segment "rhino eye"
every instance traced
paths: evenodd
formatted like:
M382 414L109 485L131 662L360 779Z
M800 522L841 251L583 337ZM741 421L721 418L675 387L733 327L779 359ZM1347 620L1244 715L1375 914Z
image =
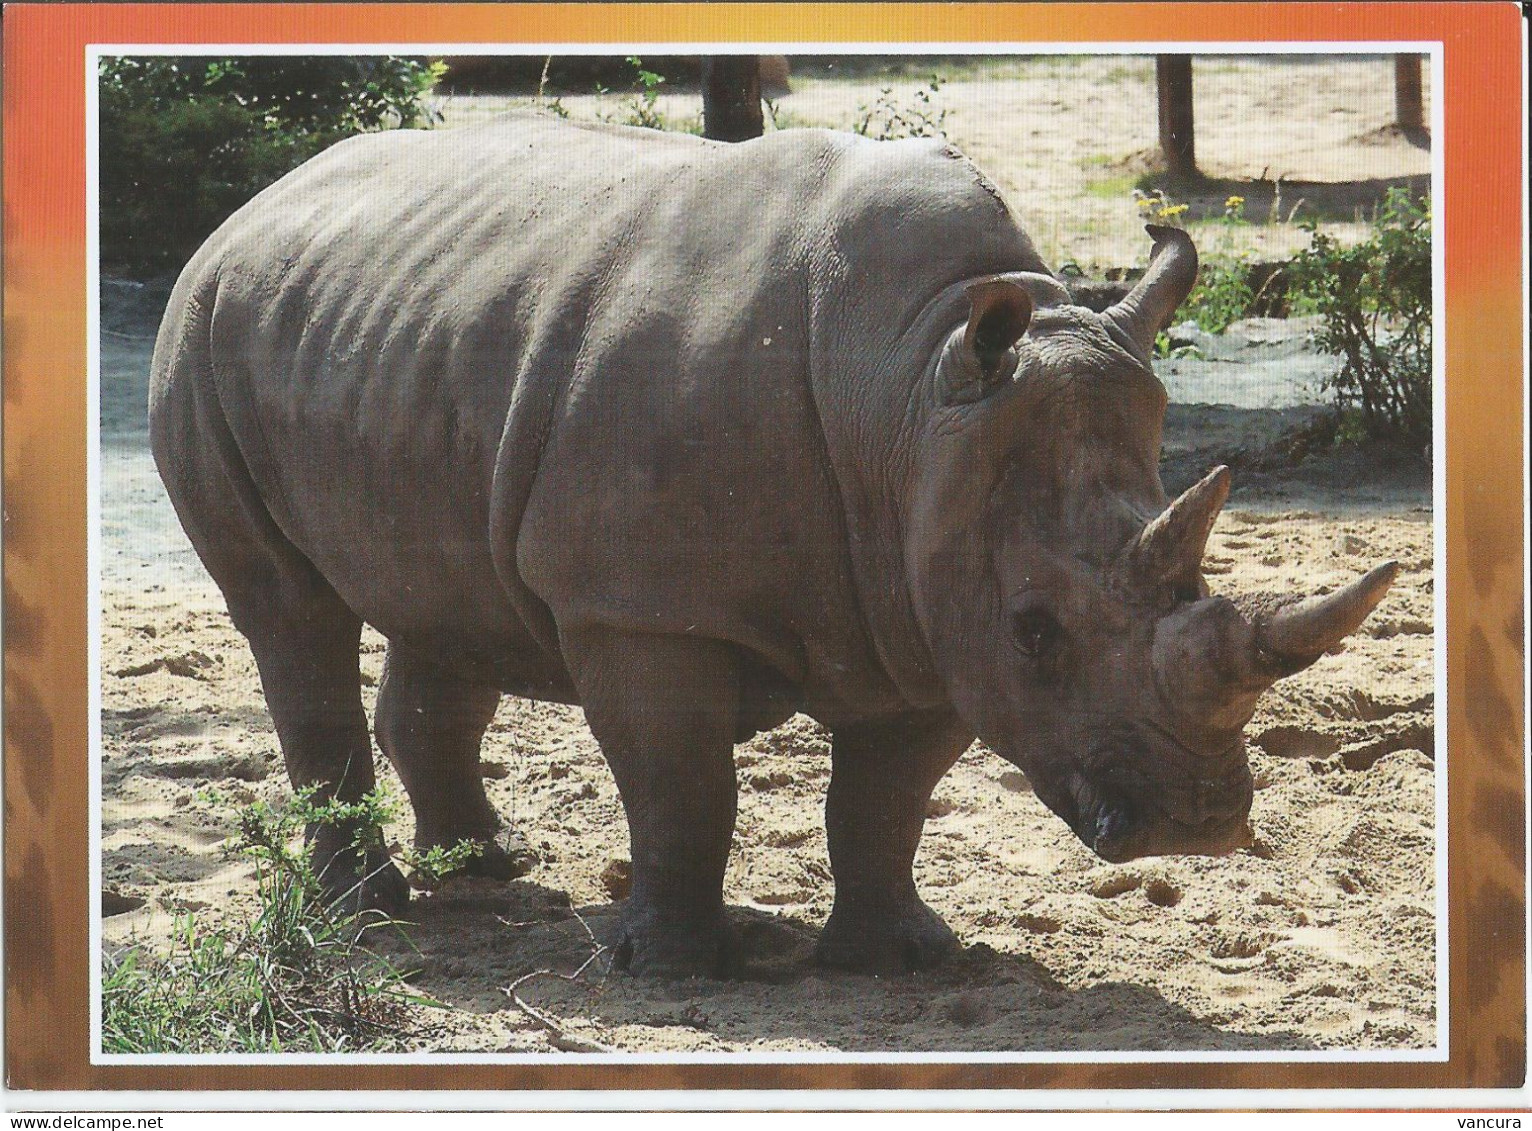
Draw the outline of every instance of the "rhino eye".
M1062 627L1052 614L1042 608L1032 608L1015 612L1012 616L1011 630L1013 641L1018 650L1030 658L1037 659L1045 658L1055 650L1063 633Z

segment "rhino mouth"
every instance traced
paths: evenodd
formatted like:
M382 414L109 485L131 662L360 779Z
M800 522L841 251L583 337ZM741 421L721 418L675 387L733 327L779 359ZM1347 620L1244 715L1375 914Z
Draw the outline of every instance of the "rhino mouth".
M1103 766L1102 759L1092 758L1093 773L1076 768L1068 780L1066 804L1058 811L1077 837L1105 861L1119 863L1150 855L1222 855L1250 845L1254 839L1247 820L1253 795L1253 782L1241 743L1226 753L1204 760L1189 773L1156 778L1134 765L1116 759Z
M1161 810L1146 810L1129 801L1118 799L1104 802L1089 815L1084 828L1075 828L1076 834L1102 859L1111 863L1120 863L1147 856L1170 855L1224 855L1253 844L1253 833L1244 815L1210 819L1195 825L1180 821Z

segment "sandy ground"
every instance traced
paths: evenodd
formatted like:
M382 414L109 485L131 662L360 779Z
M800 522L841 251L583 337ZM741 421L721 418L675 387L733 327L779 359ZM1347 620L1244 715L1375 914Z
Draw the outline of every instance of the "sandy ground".
M1375 451L1284 462L1273 442L1309 416L1326 363L1303 347L1302 327L1261 322L1236 327L1209 359L1162 369L1172 393L1163 473L1173 491L1218 462L1233 462L1239 485L1211 540L1206 569L1216 591L1328 590L1387 557L1404 563L1397 587L1349 646L1268 694L1248 730L1257 785L1254 848L1221 859L1157 858L1116 866L1099 861L1035 799L1021 773L976 745L936 790L915 872L924 897L958 932L964 949L938 972L882 980L821 972L808 959L832 900L821 813L829 776L828 735L802 717L739 748L740 816L724 895L747 940L748 975L738 982L655 982L605 975L598 961L577 981L534 976L516 991L554 1026L517 1007L505 988L532 972L573 972L614 912L613 864L627 859L626 831L614 786L578 710L506 698L486 740L482 759L490 796L540 853L540 866L519 882L457 881L413 903L416 986L450 1007L420 1014L404 1043L412 1049L542 1052L594 1043L630 1052L789 1053L901 1051L1406 1049L1434 1044L1436 931L1432 516L1428 474L1415 462ZM286 795L285 775L250 655L176 524L149 460L143 425L145 373L162 290L110 283L103 294L102 862L105 941L163 946L176 911L241 915L252 906L251 869L223 852L240 802ZM1143 60L1089 60L1004 84L941 89L972 119L949 118L948 129L999 181L1054 254L1080 255L1075 215L1098 152L1126 156L1151 144L1152 100L1141 97ZM1307 177L1407 175L1426 159L1418 149L1372 135L1390 114L1387 62L1263 63L1211 60L1198 144L1230 169ZM1286 108L1257 155L1236 153L1243 107L1265 100ZM808 119L838 96L842 111L877 93L808 82L782 104ZM1118 263L1137 222L1126 204L1126 217L1094 232L1093 261ZM361 663L369 687L379 678L384 642L369 633ZM1136 105L1130 124L1106 87L1111 66ZM407 821L389 834L407 844Z

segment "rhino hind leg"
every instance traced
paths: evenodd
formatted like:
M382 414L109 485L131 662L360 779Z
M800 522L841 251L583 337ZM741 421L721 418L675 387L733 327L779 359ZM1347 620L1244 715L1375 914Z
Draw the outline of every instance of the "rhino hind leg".
M163 482L193 546L224 595L232 621L250 644L292 785L316 788L316 800L358 801L375 786L372 747L360 696L359 643L362 622L273 520L240 455L213 389L193 319L187 336L195 348L177 348L157 381L150 419L152 444ZM327 822L307 829L313 861L327 897L350 908L401 912L408 904L408 885L388 857L379 829Z
M319 800L358 801L375 787L372 747L361 702L358 651L361 622L327 587L316 587L303 610L282 601L236 612L236 598L228 598L232 617L249 638L292 784L297 788L317 785ZM307 830L314 865L328 899L351 910L375 909L393 915L403 913L409 900L408 885L386 851L380 828L341 822L314 825Z
M360 695L359 648L361 621L305 561L300 568L242 573L237 581L226 580L213 559L207 564L224 592L233 621L250 642L291 783L296 788L315 787L317 801L357 802L375 787L373 750ZM328 899L351 910L376 909L391 915L401 913L408 904L408 886L382 843L381 829L347 821L312 825L306 830L314 865Z
M740 690L738 658L732 646L713 641L592 629L570 631L561 627L561 639L592 730L613 773L628 818L633 880L612 945L614 967L641 975L665 977L729 977L739 974L740 954L736 933L724 914L722 886L736 816L737 792L732 755Z
M528 847L501 820L486 795L479 760L481 741L501 699L499 689L466 681L394 644L389 645L378 696L375 726L378 743L395 768L410 799L416 822L416 848L423 851L471 840L483 845L481 854L468 861L462 872L508 881L526 874L536 862Z
M814 958L822 965L874 974L903 973L936 965L954 948L957 939L941 918L918 897L911 871L933 789L972 741L972 733L952 714L906 716L836 729L833 734L831 782L826 805L828 843L836 889L832 913L818 941Z

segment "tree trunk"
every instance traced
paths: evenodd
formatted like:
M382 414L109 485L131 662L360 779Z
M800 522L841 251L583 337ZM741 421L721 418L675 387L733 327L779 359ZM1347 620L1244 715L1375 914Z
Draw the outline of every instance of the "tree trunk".
M1194 133L1192 57L1162 55L1156 57L1159 139L1169 173L1174 176L1192 177L1196 175Z
M760 136L765 131L760 92L758 56L708 56L703 59L702 74L704 136L713 139L734 142Z
M1421 56L1414 54L1396 54L1394 61L1396 109L1396 120L1400 129L1406 132L1420 131L1424 130Z

